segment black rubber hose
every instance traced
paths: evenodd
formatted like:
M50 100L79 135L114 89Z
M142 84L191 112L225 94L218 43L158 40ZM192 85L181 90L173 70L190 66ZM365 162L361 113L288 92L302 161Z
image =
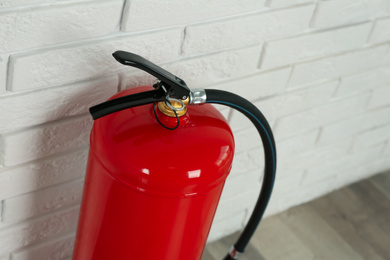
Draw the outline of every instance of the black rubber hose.
M235 94L226 91L206 89L206 97L207 95L206 103L214 103L228 106L239 111L251 120L259 133L262 140L265 157L265 162L264 177L259 197L252 214L240 237L234 245L234 249L240 253L243 253L262 218L271 195L274 183L276 171L276 151L274 138L270 127L266 119L256 106L255 106L247 100ZM237 259L229 254L223 259L226 260Z

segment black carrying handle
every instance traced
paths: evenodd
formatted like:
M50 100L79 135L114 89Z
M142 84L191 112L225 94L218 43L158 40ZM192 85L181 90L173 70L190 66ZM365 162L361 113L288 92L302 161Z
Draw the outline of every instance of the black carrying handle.
M158 89L125 96L110 100L94 106L89 109L90 113L95 120L110 114L116 112L133 107L148 104L165 100L164 92L162 88Z
M123 51L117 51L112 54L115 59L122 64L138 68L147 72L159 79L161 81L154 85L155 90L130 95L107 101L92 107L89 110L94 120L119 111L129 108L161 101L166 100L167 95L171 98L175 98L184 100L189 97L190 91L185 82L181 79L155 64L136 54Z

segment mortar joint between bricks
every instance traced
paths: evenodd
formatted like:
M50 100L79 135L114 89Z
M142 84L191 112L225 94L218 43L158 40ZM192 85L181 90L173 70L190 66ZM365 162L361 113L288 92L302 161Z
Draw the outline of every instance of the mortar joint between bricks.
M181 42L179 51L179 53L180 51L179 56L183 56L184 54L184 48L185 42L187 35L187 26L184 26L182 34Z
M127 7L130 3L130 0L124 0L123 2L122 9L119 19L118 31L121 32L122 32L124 28L123 28L124 26L123 25L125 21L126 11Z
M0 203L0 222L3 222L4 220L4 200L1 200Z

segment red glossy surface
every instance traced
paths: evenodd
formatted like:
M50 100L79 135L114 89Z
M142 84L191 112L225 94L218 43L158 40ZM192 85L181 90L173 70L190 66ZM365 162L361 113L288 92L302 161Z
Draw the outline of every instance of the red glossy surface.
M187 114L180 118L180 127L173 131L165 129L157 122L153 114L152 105L147 105L124 110L96 120L91 135L91 145L73 260L133 259L148 260L199 260L203 251L225 180L230 170L234 151L234 143L231 131L222 115L209 104L197 106L189 106ZM159 118L170 127L175 125L176 119L167 117L159 112ZM143 87L121 92L112 98L150 89Z

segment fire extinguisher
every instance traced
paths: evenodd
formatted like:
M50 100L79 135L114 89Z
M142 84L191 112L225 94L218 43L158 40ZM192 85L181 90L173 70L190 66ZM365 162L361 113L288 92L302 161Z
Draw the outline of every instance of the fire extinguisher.
M152 86L141 87L125 90L113 96L110 100L90 108L90 112L95 121L91 132L89 156L74 251L72 260L121 260L125 259L150 260L200 260L226 178L231 168L234 150L234 141L232 133L225 119L210 103L225 105L237 110L249 118L259 132L263 145L265 157L265 166L263 182L258 200L251 216L239 239L232 247L224 259L237 259L243 252L259 223L268 204L274 183L276 167L276 154L274 138L267 120L255 106L240 96L225 91L206 89L189 89L183 80L149 61L135 54L118 50L112 55L120 63L141 69L156 77L158 81Z

